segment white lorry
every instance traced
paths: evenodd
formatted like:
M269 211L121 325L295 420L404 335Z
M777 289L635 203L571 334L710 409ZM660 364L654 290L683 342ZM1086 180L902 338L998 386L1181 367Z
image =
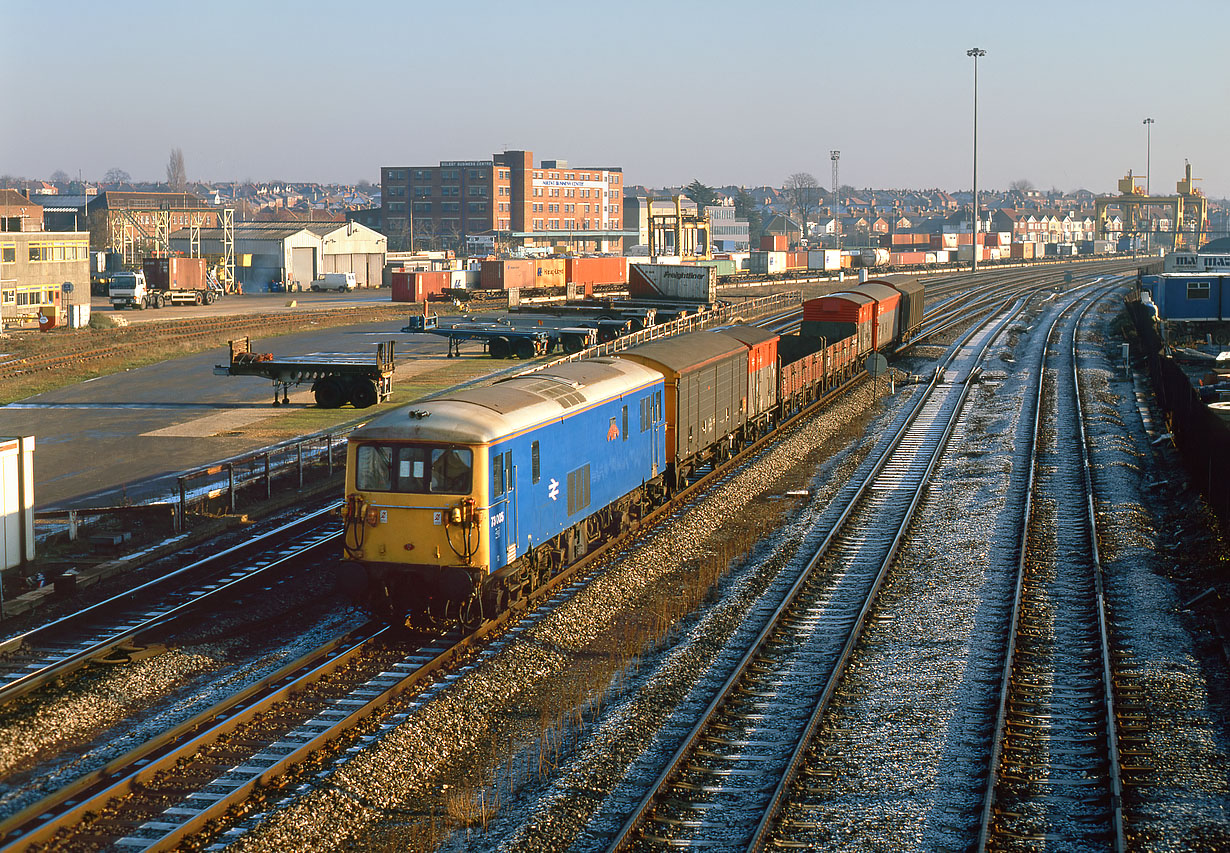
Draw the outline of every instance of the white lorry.
M221 290L212 275L206 273L205 260L198 258L146 258L142 270L112 273L107 293L114 308L161 308L165 305L208 305L214 303Z
M340 293L357 289L357 281L354 272L334 272L323 274L312 283L311 291L322 291L335 290Z

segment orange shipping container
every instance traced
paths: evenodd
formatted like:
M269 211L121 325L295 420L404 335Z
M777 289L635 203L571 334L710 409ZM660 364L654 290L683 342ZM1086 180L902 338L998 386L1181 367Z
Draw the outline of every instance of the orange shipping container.
M535 266L535 274L534 287L563 287L565 283L565 260L559 258L537 259Z
M786 235L771 235L767 234L761 236L760 245L760 251L787 251Z
M483 289L500 290L531 288L535 286L536 262L532 260L507 260L486 260L481 262L479 287Z
M565 281L583 286L586 296L592 295L594 284L626 284L628 279L628 266L627 259L623 257L580 257L565 259Z
M447 271L395 271L391 273L392 301L399 302L420 302L430 297L442 294L444 288L448 287L450 279Z

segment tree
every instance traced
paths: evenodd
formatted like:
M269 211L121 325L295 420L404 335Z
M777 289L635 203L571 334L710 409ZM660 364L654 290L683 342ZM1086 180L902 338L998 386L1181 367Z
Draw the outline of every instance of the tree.
M763 231L763 225L762 214L754 199L749 192L741 188L735 196L734 203L736 217L748 221L749 225L749 238L752 245L758 245Z
M113 167L106 172L103 179L105 183L131 183L131 175L126 171L117 167Z
M812 212L818 210L820 199L820 187L815 177L808 172L793 173L786 181L783 187L783 191L787 197L791 210L797 211L799 215L799 224L805 235L807 231L807 222Z
M57 170L50 175L50 182L57 183L67 182L69 178L68 174L62 170Z
M717 193L715 189L701 183L698 179L694 179L691 183L684 188L684 192L697 206L701 213L706 206L716 205L718 199Z
M1009 189L1013 191L1024 193L1034 189L1032 182L1027 179L1019 179L1011 183Z
M167 184L172 191L181 192L185 191L187 186L186 171L182 149L178 148L172 148L166 169Z

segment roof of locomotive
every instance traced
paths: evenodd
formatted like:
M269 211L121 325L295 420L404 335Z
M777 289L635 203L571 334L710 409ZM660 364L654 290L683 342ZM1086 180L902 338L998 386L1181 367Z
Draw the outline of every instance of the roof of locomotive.
M733 354L746 352L747 348L743 343L729 336L709 331L699 331L662 339L634 347L618 353L618 358L631 360L642 359L660 365L675 373L683 373L716 359L729 356Z
M634 362L608 358L597 358L562 364L499 381L486 386L446 391L430 399L410 404L383 415L354 431L350 436L355 440L407 440L467 444L491 443L539 424L551 421L641 388L662 377L658 372Z

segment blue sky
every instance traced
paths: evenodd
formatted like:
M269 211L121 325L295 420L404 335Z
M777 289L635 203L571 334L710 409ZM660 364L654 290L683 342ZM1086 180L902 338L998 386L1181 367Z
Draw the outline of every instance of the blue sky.
M606 4L547 2L235 2L181 3L0 0L0 75L5 128L0 135L0 173L42 179L57 170L98 180L112 166L143 180L160 179L172 147L182 148L190 179L377 181L381 165L433 164L443 159L484 159L506 148L529 148L537 158L564 158L576 165L620 165L630 184L779 184L792 172L809 171L826 187L831 181L830 149L841 149L840 182L858 187L970 188L973 64L965 50L977 46L988 52L978 65L980 188L1002 188L1021 178L1039 187L1111 192L1127 170L1146 172L1146 116L1151 117L1152 191L1173 191L1187 158L1211 197L1230 197L1230 79L1219 47L1230 27L1230 1L1026 3L960 2L629 2Z

